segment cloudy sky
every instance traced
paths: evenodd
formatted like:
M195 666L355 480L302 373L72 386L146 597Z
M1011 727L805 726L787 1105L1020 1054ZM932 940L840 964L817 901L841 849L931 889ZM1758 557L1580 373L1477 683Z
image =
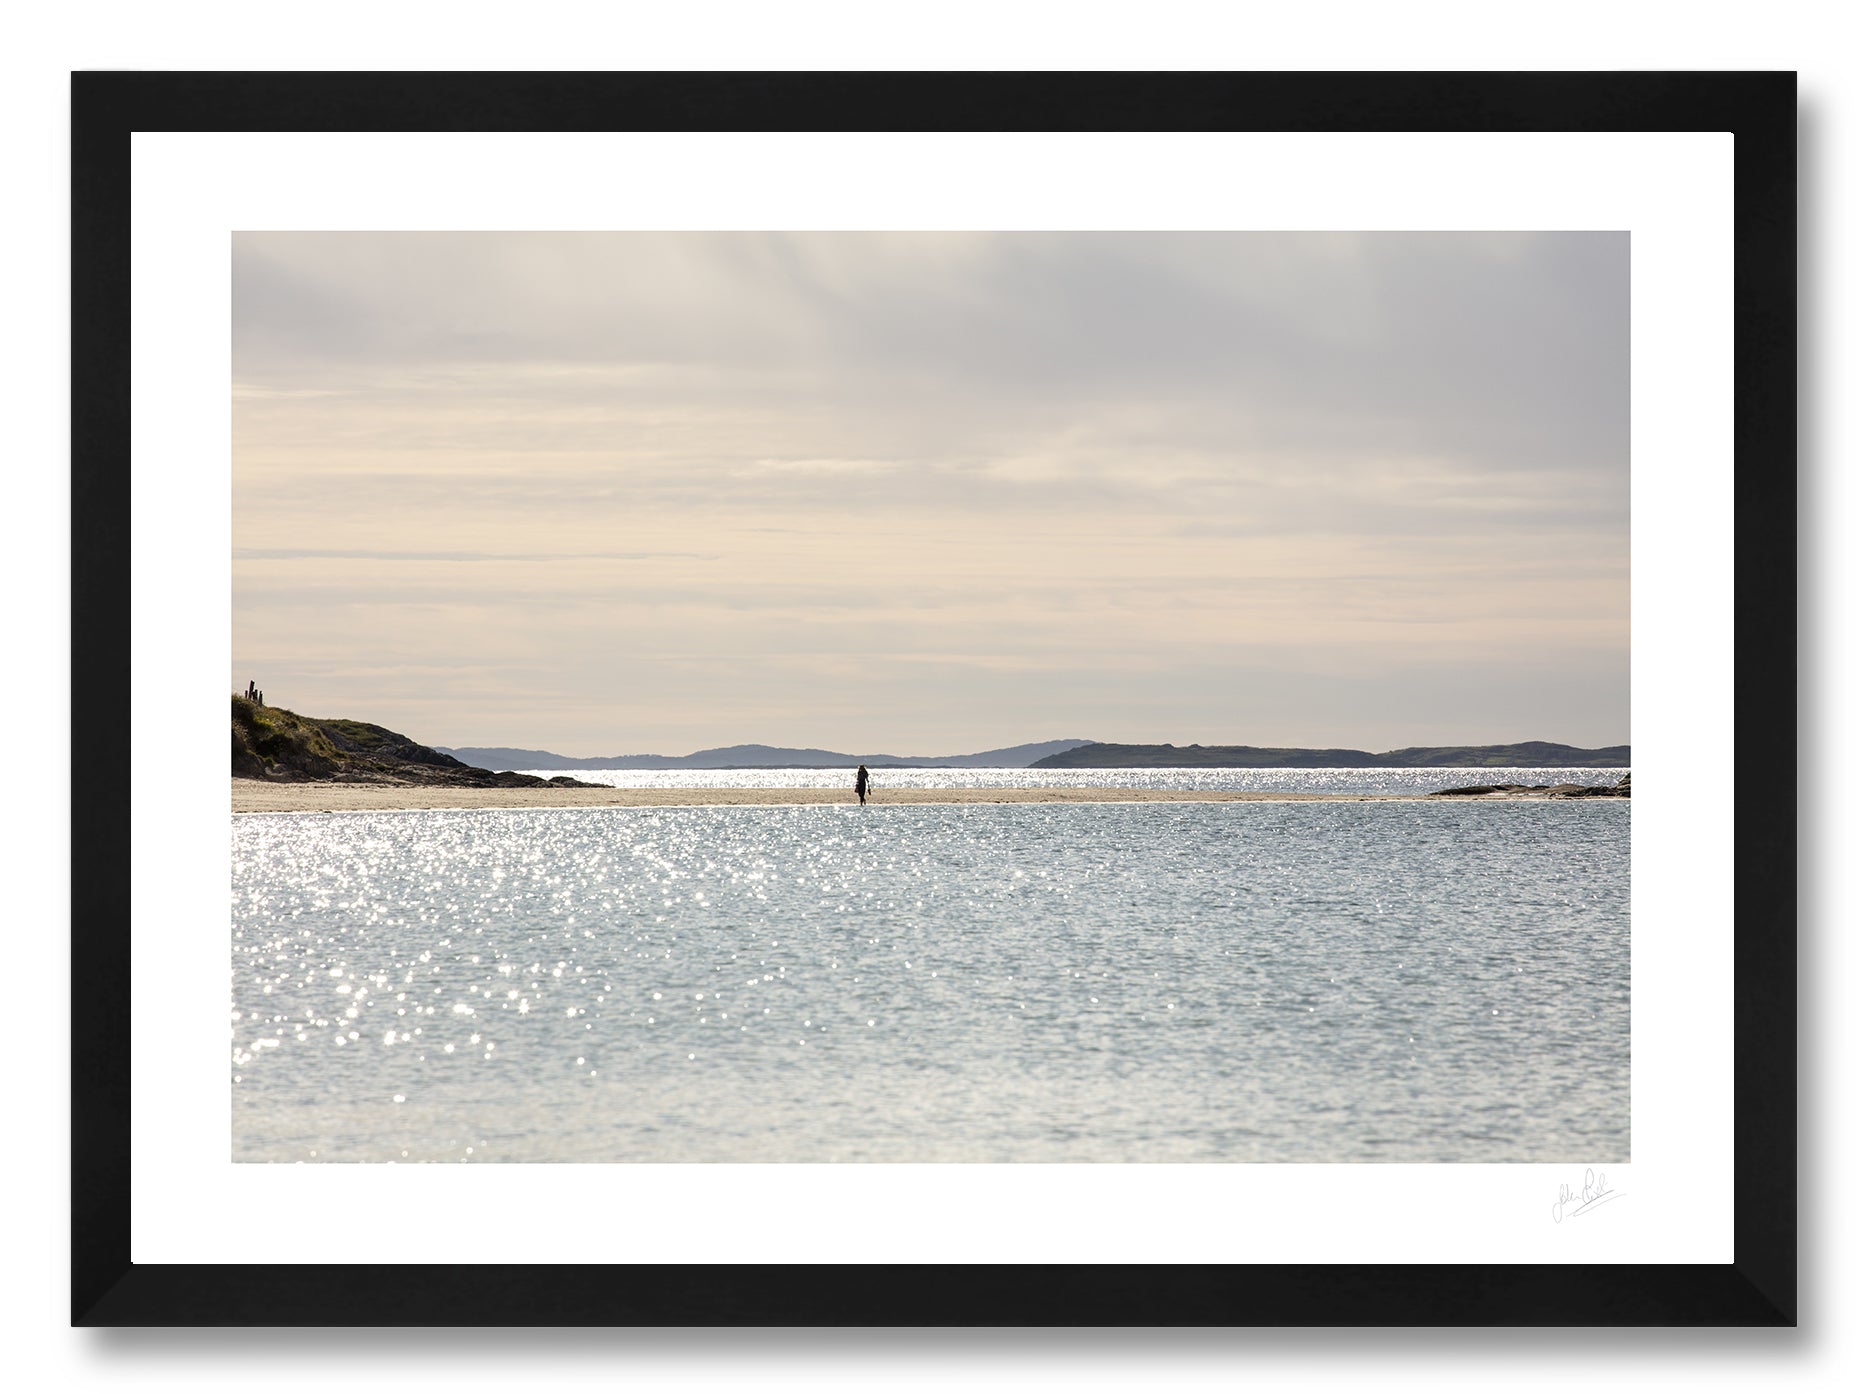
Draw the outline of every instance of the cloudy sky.
M233 673L298 712L377 721L435 745L526 745L574 755L669 752L748 742L942 755L1052 738L1369 747L1546 739L1595 746L1629 741L1629 244L1626 234L255 234L233 239Z

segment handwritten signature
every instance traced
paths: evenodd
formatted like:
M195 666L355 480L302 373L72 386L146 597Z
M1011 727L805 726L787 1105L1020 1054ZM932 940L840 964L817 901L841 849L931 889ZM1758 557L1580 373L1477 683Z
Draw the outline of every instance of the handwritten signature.
M1552 1207L1552 1219L1557 1224L1568 1218L1577 1217L1624 1194L1607 1186L1605 1174L1586 1169L1582 1187L1576 1188L1563 1182L1559 1188L1558 1198Z

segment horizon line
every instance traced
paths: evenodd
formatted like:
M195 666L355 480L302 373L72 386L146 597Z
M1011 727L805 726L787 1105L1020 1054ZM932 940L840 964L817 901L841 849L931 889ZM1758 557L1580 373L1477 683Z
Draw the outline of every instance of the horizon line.
M1325 751L1342 750L1381 755L1416 749L1470 749L1541 745L1557 745L1576 750L1613 750L1630 748L1630 739L1595 745L1580 745L1569 741L1534 738L1513 741L1417 742L1374 750L1365 745L1262 744L1251 742L1194 741L1182 745L1167 741L1107 741L1068 737L1016 742L955 753L978 754L1038 745L1071 744L1075 747L1098 745L1183 749L1248 749ZM850 753L815 745L786 745L763 741L738 741L698 747L681 755L645 750L578 755L538 747L481 742L466 742L451 746L435 744L430 747L442 751L473 750L511 750L574 759L688 758L695 755L739 749L760 749L784 751L816 751L828 754ZM898 755L885 751L876 754L898 759L946 759L951 755Z

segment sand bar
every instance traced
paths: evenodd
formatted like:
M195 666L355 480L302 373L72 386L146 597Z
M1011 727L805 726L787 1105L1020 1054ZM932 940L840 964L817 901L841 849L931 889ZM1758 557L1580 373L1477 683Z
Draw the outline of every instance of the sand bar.
M452 809L525 809L622 807L837 805L855 804L855 795L846 788L696 788L613 789L538 788L469 788L321 783L279 783L234 778L231 795L232 813L329 812ZM871 799L871 806L938 804L1426 801L1427 795L1348 794L1122 788L1031 787L1023 788L919 788L879 790ZM1540 798L1544 795L1498 794L1451 802Z

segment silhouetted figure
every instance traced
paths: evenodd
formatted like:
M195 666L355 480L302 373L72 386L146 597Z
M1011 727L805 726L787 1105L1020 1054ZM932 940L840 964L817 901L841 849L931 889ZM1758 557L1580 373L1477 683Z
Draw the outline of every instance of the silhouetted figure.
M867 769L864 765L860 764L857 771L855 783L855 789L860 805L866 802L867 793L869 784L869 774Z

